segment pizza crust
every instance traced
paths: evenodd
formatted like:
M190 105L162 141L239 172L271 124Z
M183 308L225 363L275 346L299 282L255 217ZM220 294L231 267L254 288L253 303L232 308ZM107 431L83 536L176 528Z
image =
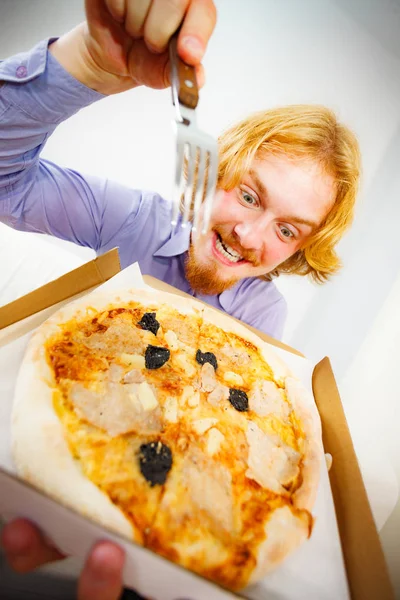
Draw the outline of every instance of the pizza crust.
M61 503L78 511L88 518L130 539L139 539L138 533L122 513L97 486L84 476L78 465L73 459L64 437L62 425L53 408L53 394L57 393L53 385L53 377L44 355L45 350L37 345L42 338L40 330L38 335L33 337L29 345L18 376L12 419L12 450L17 472L27 481Z
M305 519L295 516L292 512L289 507L285 506L275 510L271 515L265 527L266 539L261 545L258 550L257 565L250 577L248 585L259 581L269 572L278 566L282 561L305 541L309 535L309 526Z
M301 420L305 437L303 453L302 470L302 484L294 494L292 498L293 503L296 508L303 509L311 511L315 501L323 458L322 431L320 418L313 398L300 381L293 377L288 377L285 382L287 395L296 413Z

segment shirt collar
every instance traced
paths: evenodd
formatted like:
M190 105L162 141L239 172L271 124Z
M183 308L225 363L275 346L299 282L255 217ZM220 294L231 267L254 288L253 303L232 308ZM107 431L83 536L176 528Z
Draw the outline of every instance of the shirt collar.
M176 229L172 234L170 238L157 250L153 254L154 257L171 257L181 255L189 249L190 242L191 226L189 223L187 227L182 228L179 223Z

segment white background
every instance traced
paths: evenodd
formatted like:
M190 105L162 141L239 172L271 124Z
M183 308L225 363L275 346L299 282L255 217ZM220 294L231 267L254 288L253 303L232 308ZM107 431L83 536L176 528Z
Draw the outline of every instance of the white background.
M289 317L284 339L315 361L328 353L332 361L366 481L383 489L380 525L384 520L385 504L400 478L399 391L395 375L399 368L400 320L398 307L400 299L400 174L400 4L391 0L216 0L220 19L205 60L207 83L202 93L198 111L200 126L216 135L225 127L251 111L287 103L323 103L336 110L339 116L358 136L363 154L364 176L355 225L339 247L345 268L332 282L322 287L296 277L283 278L277 281L289 304ZM84 172L110 177L133 187L153 189L169 197L173 170L173 148L170 93L139 89L103 101L86 109L59 127L46 146L44 157ZM2 58L30 47L42 38L60 35L83 19L83 0L0 0L0 54ZM400 591L400 572L394 573L400 560L400 504L382 530L382 537L393 575ZM71 250L88 259L92 253L69 245Z

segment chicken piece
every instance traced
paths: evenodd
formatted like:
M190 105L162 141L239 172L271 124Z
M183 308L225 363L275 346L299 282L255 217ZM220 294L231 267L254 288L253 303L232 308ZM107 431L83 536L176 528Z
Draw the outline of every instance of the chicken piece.
M116 316L113 320L111 324L106 331L95 333L82 340L83 344L90 349L106 353L110 355L119 355L123 353L136 354L143 354L145 344L142 339L140 332L136 327L125 318Z
M201 390L207 392L211 392L214 390L218 383L216 379L214 367L209 363L207 362L202 365L201 370Z
M243 366L248 364L251 360L250 356L246 351L242 351L237 349L233 347L226 343L221 349L221 353L229 359L233 365L238 366Z
M123 383L127 384L134 383L141 383L145 381L145 377L142 371L138 369L132 369L126 373L123 379Z
M265 433L253 422L249 422L246 434L247 441L249 449L247 462L248 464L247 477L254 480L263 487L279 494L287 494L284 486L289 484L299 473L299 468L300 454L290 447L285 445L280 438Z
M276 386L275 382L266 380L264 381L249 394L249 408L260 416L266 416L271 414L275 415L285 421L289 416L291 409L289 405L286 401L282 390Z
M160 409L158 403L153 403L154 409L146 410L140 398L141 390L137 384L122 384L110 382L100 382L94 387L89 388L81 383L72 382L69 391L69 398L73 404L78 415L82 417L90 423L106 431L111 437L132 431L149 434L161 431Z
M212 392L208 394L208 401L212 406L216 407L220 405L224 400L229 400L229 389L227 386L217 383L217 385Z
M188 450L183 469L183 478L189 492L192 502L207 513L217 526L228 532L232 532L233 528L233 504L232 481L230 472L224 467L216 462L203 456L200 452L192 452Z

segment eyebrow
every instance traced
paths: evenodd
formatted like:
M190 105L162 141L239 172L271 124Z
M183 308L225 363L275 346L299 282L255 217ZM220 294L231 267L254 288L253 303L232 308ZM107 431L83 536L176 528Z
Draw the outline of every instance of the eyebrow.
M320 224L317 222L312 220L306 219L292 215L288 215L281 219L286 221L296 222L294 223L306 225L313 229L316 229Z
M253 170L255 169L250 169L249 174L254 181L259 191L264 196L268 196L268 194L267 190L265 186L258 176L258 174Z
M287 221L291 221L300 224L306 225L314 229L315 229L319 226L318 222L293 215L287 215L281 220ZM268 197L267 189L264 184L260 179L258 175L253 169L249 169L249 174L253 180L262 196Z

